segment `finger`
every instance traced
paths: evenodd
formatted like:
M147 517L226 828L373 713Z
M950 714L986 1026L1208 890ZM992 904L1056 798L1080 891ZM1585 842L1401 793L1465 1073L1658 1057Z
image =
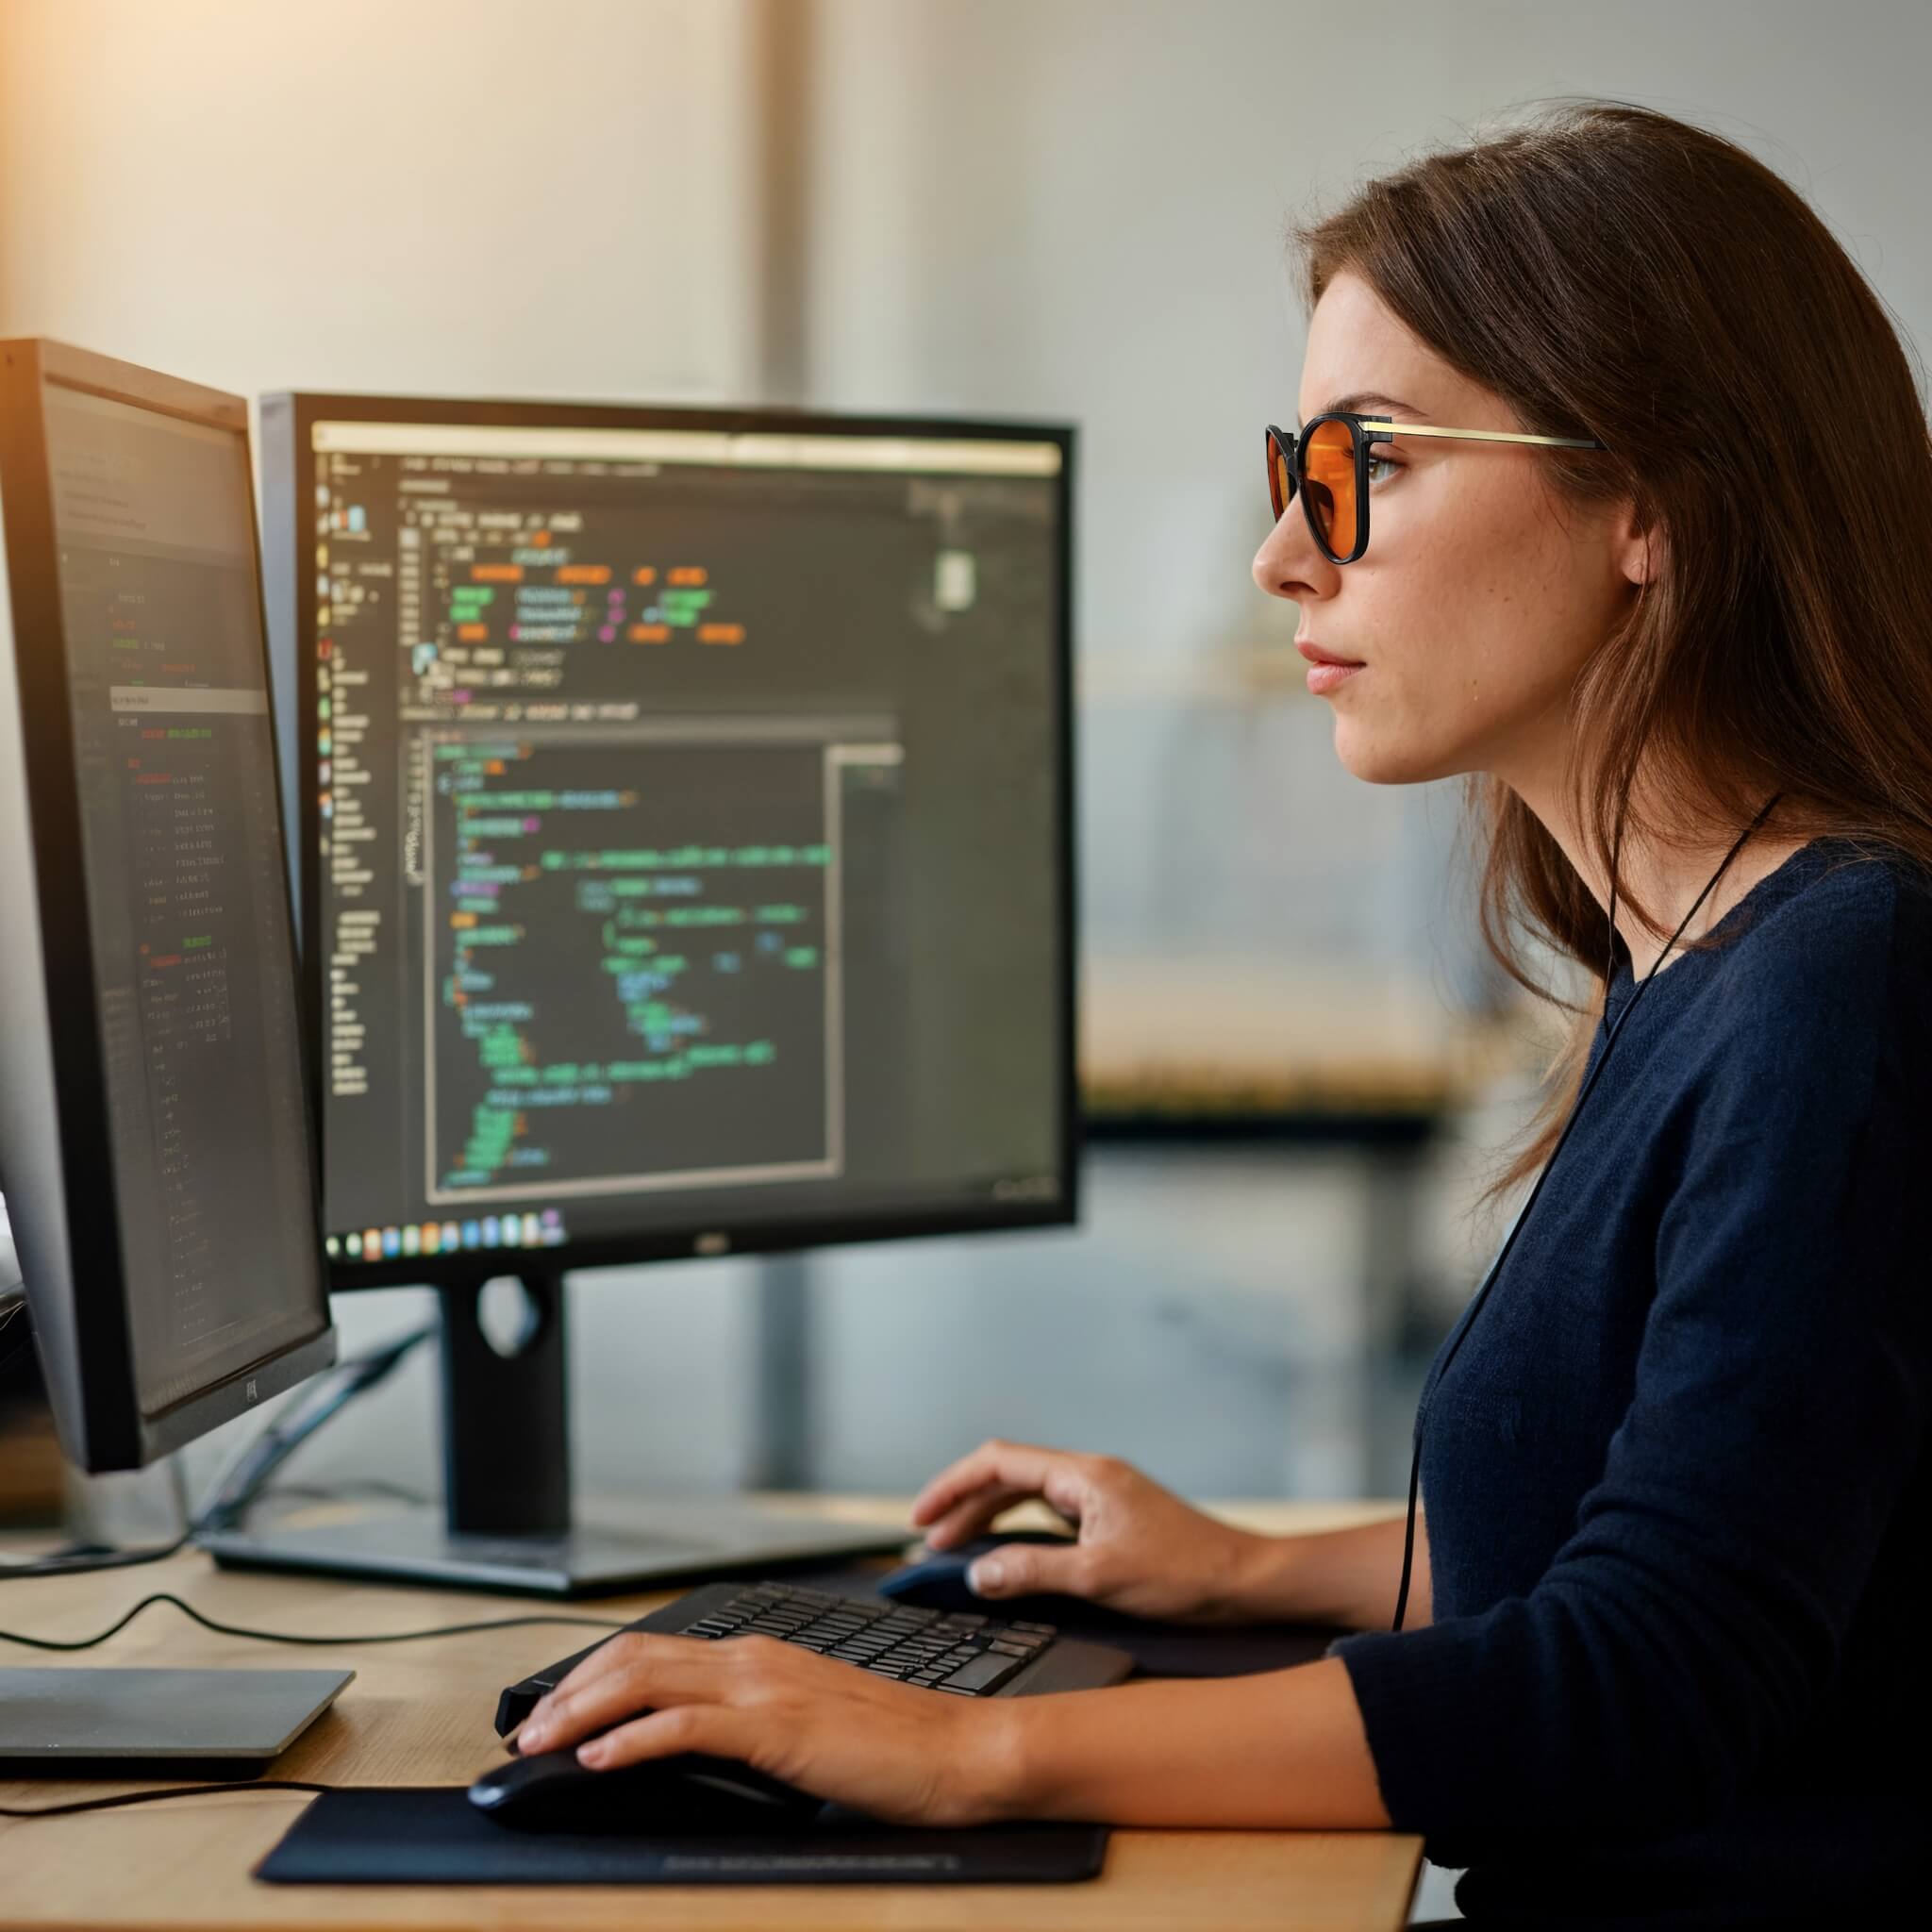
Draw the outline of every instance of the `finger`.
M712 1648L708 1640L673 1634L655 1634L627 1629L601 1644L541 1698L529 1715L534 1718L551 1708L558 1699L579 1692L610 1674L628 1672L642 1659L696 1657Z
M1065 1524L1076 1528L1090 1512L1092 1486L1088 1458L1058 1454L1047 1469L1043 1482L1036 1488L993 1485L963 1499L927 1529L926 1541L933 1549L948 1549L991 1526L1013 1504L1040 1497Z
M649 1713L618 1726L578 1747L578 1760L599 1770L608 1770L669 1756L698 1753L748 1760L756 1722L725 1706L694 1704Z
M1060 1550L1051 1545L1004 1544L976 1559L968 1571L968 1583L976 1594L991 1599L1051 1592L1091 1597L1096 1585L1093 1550L1076 1543Z
M960 1500L988 1486L999 1485L1015 1491L1021 1496L1041 1493L1053 1471L1070 1460L1062 1453L1027 1444L1009 1443L996 1439L988 1442L941 1472L923 1489L911 1508L914 1524L929 1523L949 1510Z
M619 1633L598 1644L571 1671L564 1675L533 1707L526 1722L546 1711L558 1696L579 1690L609 1673L625 1669L635 1654L634 1647L641 1633L625 1631Z
M963 1499L925 1529L925 1541L930 1549L942 1550L982 1532L1008 1508L1039 1492L1004 1485L991 1485Z
M638 1636L616 1645L618 1659L594 1675L586 1675L582 1666L534 1707L518 1736L518 1752L527 1754L561 1748L647 1708L661 1708L719 1697L730 1675L757 1658L766 1639L733 1639L727 1646L691 1638Z
M911 1513L915 1523L924 1523L942 1512L960 1497L994 1482L1018 1483L1029 1492L1036 1488L1041 1472L1037 1463L1053 1453L992 1439L954 1462L927 1482L914 1501ZM1035 1466L1022 1470L1030 1457Z

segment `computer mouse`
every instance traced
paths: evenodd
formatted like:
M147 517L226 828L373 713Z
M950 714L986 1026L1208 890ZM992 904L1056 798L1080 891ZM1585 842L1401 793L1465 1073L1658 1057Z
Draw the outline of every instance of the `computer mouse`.
M990 1598L976 1594L966 1579L972 1562L998 1547L1016 1543L1069 1546L1075 1539L1049 1530L1019 1530L978 1538L945 1551L926 1552L886 1575L874 1586L880 1595L917 1607L946 1612L976 1612L1003 1619L1091 1626L1134 1620L1081 1598L1059 1594Z
M593 1770L578 1761L572 1747L511 1758L485 1773L469 1788L469 1801L488 1817L508 1827L540 1832L654 1834L663 1832L693 1834L787 1830L810 1823L823 1808L822 1800L734 1760L691 1753L609 1770Z

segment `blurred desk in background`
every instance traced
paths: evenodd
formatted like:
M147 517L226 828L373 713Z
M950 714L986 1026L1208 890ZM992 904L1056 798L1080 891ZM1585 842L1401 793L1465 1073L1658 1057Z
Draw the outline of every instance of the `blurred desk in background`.
M1456 1013L1425 990L1389 975L1209 958L1089 961L1083 1003L1082 1090L1090 1129L1167 1133L1180 1139L1246 1128L1255 1135L1278 1127L1305 1139L1328 1138L1351 1143L1408 1137L1477 1100L1493 1081L1525 1064L1522 1022Z
M1244 971L1226 962L1109 964L1094 971L1087 1003L1082 1080L1086 1130L1091 1141L1304 1150L1345 1148L1364 1156L1360 1196L1362 1337L1371 1349L1389 1350L1427 1330L1418 1239L1419 1178L1434 1142L1453 1116L1475 1107L1494 1084L1524 1064L1521 1026L1451 1013L1371 977L1363 987L1299 983L1286 970Z

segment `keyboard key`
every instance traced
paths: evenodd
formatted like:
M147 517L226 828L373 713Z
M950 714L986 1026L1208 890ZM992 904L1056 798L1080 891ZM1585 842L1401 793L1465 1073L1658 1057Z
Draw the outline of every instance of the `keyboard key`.
M976 1657L946 1677L939 1688L972 1694L988 1694L1020 1671L1021 1660L987 1654Z

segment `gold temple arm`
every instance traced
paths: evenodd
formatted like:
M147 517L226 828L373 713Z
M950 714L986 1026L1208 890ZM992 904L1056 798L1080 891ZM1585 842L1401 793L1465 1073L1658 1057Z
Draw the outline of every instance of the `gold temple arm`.
M1361 418L1362 428L1369 431L1385 430L1403 436L1431 437L1593 449L1601 449L1606 446L1594 439L1577 439L1529 434L1399 424L1388 419Z

